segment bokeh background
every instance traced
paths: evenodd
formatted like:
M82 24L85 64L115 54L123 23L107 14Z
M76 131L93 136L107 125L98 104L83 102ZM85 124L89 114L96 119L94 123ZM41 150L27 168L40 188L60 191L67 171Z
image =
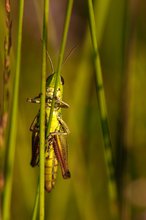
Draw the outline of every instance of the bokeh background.
M146 2L137 0L94 0L94 8L96 20L97 36L102 69L108 114L108 118L113 146L113 154L115 162L116 179L120 209L119 219L126 220L142 220L146 219L146 72L146 27L145 23L146 17ZM73 12L69 31L65 54L65 59L72 49L76 48L66 61L62 66L62 75L65 81L64 90L64 96L63 100L69 104L70 108L63 111L63 118L69 126L71 133L67 138L69 154L69 165L71 173L71 179L64 181L59 170L55 187L50 194L46 193L46 220L54 219L55 220L111 220L108 190L108 182L104 154L104 147L99 115L99 111L95 86L95 80L94 63L92 57L92 45L89 32L88 21L87 6L84 0L76 1L74 3ZM29 129L31 123L39 109L38 105L26 103L27 97L33 97L39 94L40 90L41 65L42 61L42 44L41 40L42 36L42 23L43 1L33 1L25 0L25 6L23 28L22 55L19 98L19 112L16 123L18 128L17 135L11 208L12 212L11 217L12 220L27 220L31 219L32 212L36 193L39 168L33 168L30 165L31 153L31 133ZM48 34L48 50L55 68L58 59L58 55L61 39L66 8L66 1L51 0L50 3L50 8ZM11 15L13 24L12 29L11 73L10 82L10 95L11 93L11 84L15 71L15 61L17 41L18 9L19 1L11 0ZM2 88L3 60L4 56L5 16L4 1L0 3L0 89ZM48 59L48 74L51 73L51 67ZM1 156L1 174L2 170L3 159ZM0 91L0 99L2 102L2 91Z

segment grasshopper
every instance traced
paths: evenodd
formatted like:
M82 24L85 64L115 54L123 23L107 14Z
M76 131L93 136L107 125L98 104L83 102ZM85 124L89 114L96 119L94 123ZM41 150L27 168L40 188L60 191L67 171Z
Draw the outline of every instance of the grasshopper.
M58 85L57 90L56 97L54 97L55 101L54 109L53 113L51 126L49 135L45 140L45 144L44 148L45 152L45 188L47 192L50 192L52 189L54 187L57 175L58 164L60 165L63 178L65 179L70 178L71 175L68 166L68 156L66 140L66 135L70 132L67 125L66 124L63 120L62 117L61 109L63 108L67 108L70 106L62 100L64 80L62 76L61 75ZM33 167L40 164L39 163L40 140L40 110L34 119L30 127L30 131L32 132L32 151L31 166ZM55 73L54 73L47 78L46 83L46 91L45 114L45 133L46 133L50 112L51 104L53 99L53 95L55 82ZM40 100L41 94L40 94L36 97L32 98L28 98L27 101L31 103L35 103L40 104Z

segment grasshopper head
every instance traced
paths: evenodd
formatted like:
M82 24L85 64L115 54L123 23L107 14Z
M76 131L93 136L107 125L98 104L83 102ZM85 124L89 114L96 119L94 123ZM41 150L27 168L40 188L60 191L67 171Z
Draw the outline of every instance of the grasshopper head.
M46 83L46 96L52 98L53 98L54 87L55 87L56 74L54 74L56 73L52 74L47 78ZM62 99L63 90L64 80L62 76L61 75L60 80L57 87L57 92L56 96L58 99Z

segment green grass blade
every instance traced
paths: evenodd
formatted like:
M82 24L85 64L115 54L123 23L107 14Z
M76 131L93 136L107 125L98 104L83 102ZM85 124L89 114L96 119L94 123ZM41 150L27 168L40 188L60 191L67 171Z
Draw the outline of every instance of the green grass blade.
M58 83L60 79L60 75L61 69L62 64L65 50L66 40L67 42L67 37L69 26L71 15L73 3L73 0L68 0L68 2L67 6L65 22L64 27L62 38L59 54L59 56L57 68L56 75L56 79L55 83L53 96L55 97L56 95ZM53 114L54 107L55 101L55 99L53 99L51 106L50 114L49 119L49 121L47 127L47 136L48 136L50 131L52 118Z
M108 122L108 117L107 112L106 103L103 85L102 74L100 60L97 43L96 34L96 30L94 14L92 0L88 0L89 19L90 31L91 38L93 47L94 57L95 66L96 78L96 86L98 99L100 115L101 124L103 137L105 147L104 150L106 165L108 177L108 185L110 201L111 208L111 212L113 219L117 219L117 192L115 178L115 172L113 163L112 148L110 133Z
M39 187L40 189L39 185L40 187L39 181L40 181L38 177L38 182L36 195L34 207L32 216L32 220L36 220L37 219L38 211L39 197Z
M46 57L47 39L47 31L48 23L49 5L49 0L44 0L44 10L43 15L44 13L43 22L43 37L42 41L43 45L42 52L42 66L41 85L41 92L42 96L41 96L40 115L40 180L39 185L40 183L39 192L40 196L39 211L39 218L40 220L44 220L45 215L44 204L45 200L44 199L44 170L45 152L45 100L46 94L45 96L46 90Z
M16 141L16 130L17 126L16 125L18 113L17 114L18 102L19 84L20 72L21 52L22 32L23 16L24 0L22 0L21 2L20 0L19 10L18 29L18 42L17 46L16 65L16 72L14 78L13 90L12 95L12 107L10 116L10 120L9 122L10 124L8 132L7 146L8 152L6 163L5 183L3 202L3 220L9 220L10 218L10 210L11 198L12 186L13 172L14 160Z

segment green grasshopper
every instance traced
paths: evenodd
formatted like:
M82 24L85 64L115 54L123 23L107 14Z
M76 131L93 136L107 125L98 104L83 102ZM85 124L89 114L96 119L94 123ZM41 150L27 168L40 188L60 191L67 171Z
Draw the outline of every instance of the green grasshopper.
M65 136L69 133L69 130L65 122L63 121L61 111L62 108L67 108L70 106L62 100L63 93L63 89L64 81L63 77L60 77L60 81L58 85L57 90L56 97L54 97L55 101L54 109L50 131L50 133L48 137L46 137L44 150L45 148L45 188L47 192L50 192L52 189L54 187L57 175L58 164L60 164L61 169L63 178L66 179L71 177L70 172L68 168L68 154L67 149L66 140ZM40 140L40 110L34 119L30 127L30 131L32 131L32 151L31 166L33 167L40 164L39 163ZM55 74L52 74L47 78L46 83L46 90L45 119L45 128L46 126L45 134L47 130L47 126L49 118L51 105L53 99L53 95L55 82ZM40 93L37 97L33 98L28 98L27 100L28 102L40 104L40 99L41 95Z

